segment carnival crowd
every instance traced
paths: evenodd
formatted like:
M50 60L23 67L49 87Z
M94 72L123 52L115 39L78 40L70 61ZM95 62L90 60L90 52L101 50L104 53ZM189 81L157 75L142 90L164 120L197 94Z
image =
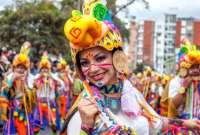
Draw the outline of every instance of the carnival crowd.
M200 82L200 52L196 45L191 44L187 39L183 40L177 57L176 74L163 74L156 72L151 68L147 66L142 72L134 73L128 69L127 57L123 50L123 41L119 30L113 23L106 5L106 0L85 0L83 8L83 13L77 10L72 12L72 17L67 20L64 26L64 33L70 43L71 55L74 66L68 64L62 55L56 56L42 49L41 56L29 56L32 44L27 41L23 43L19 52L13 51L4 47L1 49L0 62L0 124L2 135L37 135L42 134L42 130L50 129L52 134L69 135L200 135Z

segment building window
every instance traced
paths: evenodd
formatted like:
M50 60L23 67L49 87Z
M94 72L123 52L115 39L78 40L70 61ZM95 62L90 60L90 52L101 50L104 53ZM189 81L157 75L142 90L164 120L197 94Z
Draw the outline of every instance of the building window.
M157 36L161 36L162 34L161 33L157 33Z

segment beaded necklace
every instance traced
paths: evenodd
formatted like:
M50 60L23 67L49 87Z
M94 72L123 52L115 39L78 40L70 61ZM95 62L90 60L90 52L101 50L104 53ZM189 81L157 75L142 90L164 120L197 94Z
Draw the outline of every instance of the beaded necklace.
M119 93L120 92L121 94L123 86L123 82L121 81L117 82L119 83L113 84L110 86L102 86L100 89L101 93L106 94L110 94Z
M118 94L120 95L122 91L123 85L122 81L119 82L119 83L111 85L112 86L104 86L100 88L100 89L104 103L106 107L110 109L113 113L117 114L121 109L121 100L120 96L118 97L112 97L105 95L108 94Z

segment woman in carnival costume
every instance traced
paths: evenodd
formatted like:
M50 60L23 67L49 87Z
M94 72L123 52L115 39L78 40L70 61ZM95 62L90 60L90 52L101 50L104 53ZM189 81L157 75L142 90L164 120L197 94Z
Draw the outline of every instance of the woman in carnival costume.
M33 104L34 100L32 92L33 84L33 77L29 72L30 60L29 62L28 54L30 46L30 42L25 42L22 47L20 53L15 56L13 62L13 72L8 75L5 79L3 83L3 95L6 99L8 104L4 106L3 111L3 118L5 122L4 128L4 132L2 132L6 135L9 135L17 133L20 135L32 135L33 133L31 121L31 115L33 107Z
M199 102L200 94L200 82L199 84L200 76L200 51L196 49L195 45L190 44L189 40L185 39L184 38L182 45L178 54L178 67L180 79L174 80L173 79L171 83L170 81L169 91L169 95L170 99L168 110L168 117L174 118L195 119L199 119L200 117L200 100Z
M61 118L61 123L65 122L64 121L65 115L66 114L68 109L70 105L70 98L72 86L72 80L70 78L69 74L67 70L67 62L62 58L60 58L57 64L57 74L58 78L59 78L64 82L64 86L65 86L63 90L64 91L60 91L59 96L59 110Z
M95 0L91 1L85 1L84 6L84 13L82 14L77 11L73 11L72 16L65 24L64 29L66 37L70 40L70 44L72 53L72 58L76 66L85 89L74 104L67 115L66 122L61 133L70 135L71 134L75 135L79 134L84 135L100 135L98 134L107 135L144 135L161 133L161 131L173 125L184 126L195 129L200 129L199 120L190 120L170 119L159 116L146 102L141 93L136 89L132 85L126 78L125 75L128 69L126 56L122 50L122 40L119 32L115 25L110 20L108 14L108 10L105 5L106 1ZM75 111L77 107L78 112ZM67 130L63 129L67 127Z
M58 94L64 87L64 85L62 81L54 75L51 72L51 64L49 60L48 59L48 53L46 52L44 52L41 60L39 64L39 68L40 72L35 78L34 86L34 90L36 94L37 106L35 107L34 116L34 130L35 134L38 134L40 131L40 129L46 129L47 126L50 126L52 130L53 134L57 134L56 133L59 128L59 114L57 101L58 99Z
M157 113L160 113L160 109L159 111L160 105L160 97L162 92L161 79L161 75L158 73L154 73L152 77L153 81L152 81L150 90L149 92L149 96L148 100L146 100L151 106L154 110L156 110Z

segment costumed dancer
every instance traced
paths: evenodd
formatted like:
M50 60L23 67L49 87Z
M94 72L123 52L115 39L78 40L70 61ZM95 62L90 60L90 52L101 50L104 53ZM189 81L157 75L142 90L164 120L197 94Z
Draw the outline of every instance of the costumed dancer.
M160 113L160 109L159 111L160 105L160 98L163 90L161 82L161 75L157 73L156 73L153 75L154 79L154 80L151 85L151 91L149 93L149 97L147 101L151 106L154 110L156 110L157 113Z
M145 67L147 68L143 71L144 73L143 80L144 78L144 89L143 93L144 97L146 100L146 101L150 101L149 100L151 97L151 86L153 81L152 80L152 69L149 67Z
M168 116L174 118L194 119L199 119L200 113L200 100L199 102L200 94L200 82L199 84L200 76L200 51L196 49L196 45L191 45L189 41L186 39L184 39L178 55L179 59L178 63L179 67L179 74L180 78L179 80L170 82L169 91L169 96L171 100L170 99L168 110ZM195 134L199 134L199 131L198 133Z
M67 70L67 62L62 58L60 58L57 64L57 74L58 78L59 78L63 81L65 86L63 90L64 91L60 91L59 96L60 101L59 104L59 109L61 117L61 122L63 125L64 121L65 115L70 106L70 102L71 98L70 96L72 91L72 80L70 80L69 74Z
M195 129L200 129L199 120L190 120L170 119L159 116L147 103L142 95L137 89L133 87L130 81L126 79L125 75L128 69L127 58L125 54L122 50L122 39L116 26L109 20L108 11L105 5L106 1L95 0L85 1L84 6L84 12L82 15L79 11L74 11L71 18L66 22L64 28L65 34L70 41L73 62L75 63L78 72L83 83L84 89L83 93L80 95L75 103L69 111L64 128L68 128L61 131L64 134L66 130L68 135L91 135L98 135L102 134L107 135L136 135L134 134L143 135L156 134L161 132L162 130L174 125L184 126Z
M4 132L2 132L6 135L9 135L17 133L20 135L32 135L33 133L31 121L30 119L33 107L33 104L34 100L32 92L33 85L33 81L34 77L29 73L30 60L29 62L28 54L30 46L30 42L25 42L22 47L20 53L15 56L13 62L13 72L8 75L5 79L3 83L3 89L2 87L3 92L3 96L4 96L8 104L4 104L3 113L3 119L5 122L4 128Z
M162 83L163 92L161 93L160 106L160 115L167 117L168 117L168 113L169 99L168 92L169 94L169 87L170 77L168 75L164 75L161 83Z
M39 67L40 73L35 77L34 88L35 93L36 91L37 105L34 111L34 131L36 134L40 132L40 129L46 129L49 125L52 131L55 135L57 131L60 128L59 118L58 101L57 103L58 99L59 101L58 94L60 90L61 92L64 87L64 83L61 80L51 73L51 64L48 58L48 53L46 52L44 52L40 62L39 65Z

